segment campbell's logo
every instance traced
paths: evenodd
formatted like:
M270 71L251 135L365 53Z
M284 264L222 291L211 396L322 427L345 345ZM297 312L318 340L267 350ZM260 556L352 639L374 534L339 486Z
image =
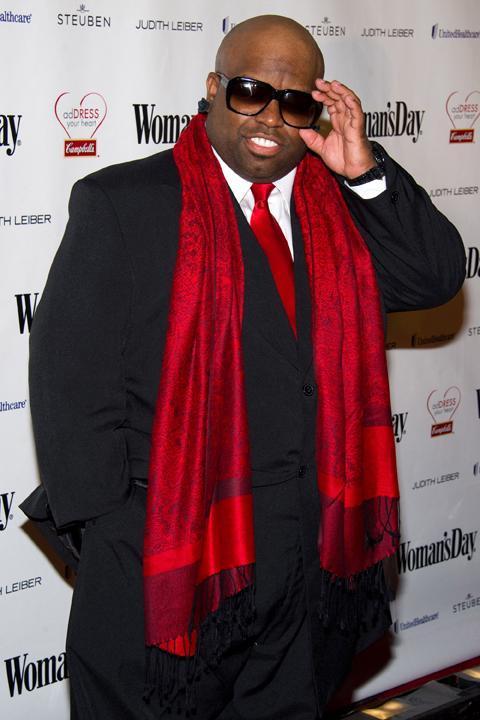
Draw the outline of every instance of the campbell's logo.
M399 573L411 572L445 562L459 558L464 558L468 561L471 561L476 550L476 544L477 530L464 532L461 528L455 528L443 532L442 538L429 543L415 545L409 540L401 543L397 552L397 568Z
M0 114L0 148L4 148L7 156L9 157L13 156L18 146L21 146L21 139L19 139L19 132L21 120L23 116L18 114Z
M25 691L30 692L50 685L57 682L65 680L68 676L66 661L66 653L63 652L58 655L54 655L40 659L31 661L29 659L29 653L12 657L4 660L9 692L11 698L17 695L21 695Z
M63 92L56 98L54 108L55 116L68 136L64 141L63 153L65 157L97 157L97 140L94 136L103 124L107 115L107 103L103 95L97 92L88 92L76 103L70 92Z
M0 494L0 532L4 531L8 528L9 521L13 519L12 509L13 505L13 499L15 494L15 490L10 492L5 492Z
M54 111L58 122L66 132L68 138L64 140L64 157L97 157L97 138L94 137L106 118L107 112L107 104L105 98L98 92L85 93L78 103L72 102L71 92L63 92L55 101Z
M425 110L410 110L405 102L400 100L395 102L387 102L386 106L386 110L378 111L370 111L365 113L366 131L368 136L372 138L380 137L405 136L410 137L413 143L416 143L422 133L422 126L425 114Z
M453 432L453 417L459 407L461 400L461 392L458 387L452 385L443 392L443 393L437 389L432 390L427 399L427 409L434 422L431 429L431 437L435 437Z
M466 129L451 129L449 143L472 143L474 140L474 128L468 128Z
M165 144L172 144L176 143L182 130L189 125L192 115L185 114L183 115L175 114L162 114L156 111L156 104L133 104L138 144L144 143Z
M99 92L88 92L76 102L69 91L60 94L55 101L54 110L56 118L68 137L64 141L64 157L97 157L97 139L95 135L105 120L107 113L107 104L105 98Z
M474 126L480 115L480 91L474 90L462 98L459 91L455 91L450 94L446 101L446 112L453 127L450 131L449 143L470 143L474 141Z

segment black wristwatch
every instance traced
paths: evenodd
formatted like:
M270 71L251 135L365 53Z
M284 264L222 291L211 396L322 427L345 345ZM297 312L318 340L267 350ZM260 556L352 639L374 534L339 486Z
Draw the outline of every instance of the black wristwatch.
M377 165L356 178L351 179L345 178L346 182L349 186L357 186L375 180L379 180L385 178L384 159L383 149L377 142L371 142L372 152Z

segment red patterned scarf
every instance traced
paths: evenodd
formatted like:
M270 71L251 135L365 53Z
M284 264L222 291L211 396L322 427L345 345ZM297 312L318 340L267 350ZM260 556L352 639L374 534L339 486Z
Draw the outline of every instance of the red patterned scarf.
M241 339L244 287L244 273L239 233L229 189L206 136L204 115L195 116L173 150L182 185L182 205L178 251L172 287L167 333L153 430L144 553L146 644L160 650L156 658L220 656L229 643L234 625L246 628L253 618L255 558L248 431ZM335 180L317 157L307 154L297 168L293 196L303 236L312 302L312 338L315 376L319 397L316 429L316 452L321 513L319 520L319 563L324 572L326 592L323 616L328 620L331 599L338 608L338 593L351 594L372 576L366 573L395 551L398 541L397 503L398 492L379 292L370 255L350 216ZM172 690L163 681L165 696Z

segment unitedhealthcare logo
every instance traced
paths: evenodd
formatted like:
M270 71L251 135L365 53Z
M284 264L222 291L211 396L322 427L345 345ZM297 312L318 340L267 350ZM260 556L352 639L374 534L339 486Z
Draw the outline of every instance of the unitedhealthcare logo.
M438 22L432 26L431 35L432 40L440 39L480 39L480 30L466 30L468 29L461 30L457 28L455 30L451 30L439 27Z
M404 631L439 619L439 610L434 613L430 614L424 614L423 616L414 618L406 621L395 620L393 624L393 628L395 633L397 634Z
M230 18L231 17L227 16L223 18L222 23L222 30L223 34L227 34L229 31L235 27L236 23L230 21Z

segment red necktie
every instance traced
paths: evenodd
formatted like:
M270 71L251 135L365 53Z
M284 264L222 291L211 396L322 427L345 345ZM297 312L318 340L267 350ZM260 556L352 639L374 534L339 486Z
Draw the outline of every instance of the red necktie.
M295 294L294 277L292 256L286 239L279 225L269 210L268 198L274 187L274 183L262 184L254 183L251 187L255 203L250 223L253 231L268 260L275 283L295 335L296 337Z

